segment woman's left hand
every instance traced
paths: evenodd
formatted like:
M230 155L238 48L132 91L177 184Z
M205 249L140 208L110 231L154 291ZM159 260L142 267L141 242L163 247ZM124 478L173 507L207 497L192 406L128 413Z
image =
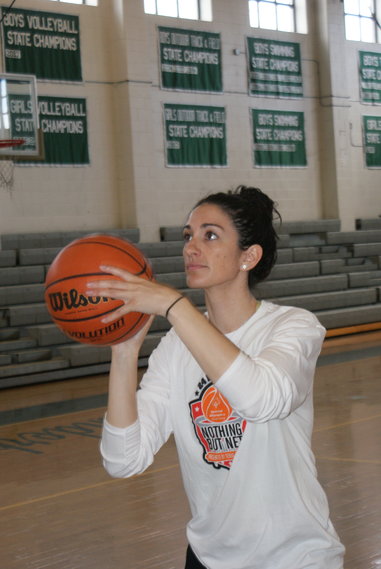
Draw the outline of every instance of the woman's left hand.
M88 282L86 293L89 296L102 296L123 301L123 305L112 313L102 319L102 323L108 323L117 319L130 312L140 312L148 314L159 315L164 316L169 305L182 294L178 291L168 286L136 276L123 269L111 266L102 266L99 268L104 272L114 275L118 279L105 279Z

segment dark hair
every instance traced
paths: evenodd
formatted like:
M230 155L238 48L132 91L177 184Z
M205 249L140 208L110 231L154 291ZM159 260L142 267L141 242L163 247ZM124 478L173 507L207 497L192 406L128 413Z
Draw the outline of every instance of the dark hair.
M263 248L263 254L261 260L249 273L249 285L252 289L256 284L266 279L275 263L277 256L277 241L278 237L272 222L277 218L281 221L281 216L277 210L275 202L258 188L240 185L233 191L215 193L207 196L198 201L194 209L204 204L213 204L219 206L231 219L239 235L239 247L244 251L252 245L257 244Z

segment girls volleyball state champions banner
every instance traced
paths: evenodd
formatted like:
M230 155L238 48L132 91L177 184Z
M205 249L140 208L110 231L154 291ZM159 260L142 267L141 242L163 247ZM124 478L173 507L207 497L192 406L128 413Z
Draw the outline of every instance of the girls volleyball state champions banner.
M248 68L249 82L249 95L258 95L279 97L296 98L303 97L303 91L301 65L300 45L297 43L280 41L258 38L247 37Z
M254 147L254 165L258 167L305 167L307 163L305 141L304 116L304 112L284 111L275 111L251 109Z
M11 138L22 139L24 140L23 149L27 150L36 151L38 143L36 139L37 133L34 127L35 123L33 119L33 105L31 97L29 94L22 93L22 94L11 93L6 97L10 119L10 132Z
M178 167L220 167L227 166L226 135L226 115L224 107L169 104L164 104L165 139L166 151L166 165Z
M381 168L381 116L363 116L363 131L364 141L365 161L367 168Z
M222 92L221 45L220 34L216 33L180 29L164 27L158 27L160 53L161 87L167 89L206 92Z
M43 136L44 160L40 163L60 165L85 165L89 163L86 99L78 98L40 96L37 101L40 126ZM22 94L11 94L9 98L9 105L12 137L24 138L28 149L35 150L36 146L35 132L32 127L33 123L32 107L28 95Z
M43 163L65 165L85 165L89 163L86 99L61 97L38 96L38 105L40 121L40 126L43 134L45 153L45 159Z
M13 8L8 10L2 6L1 13L3 18L2 25L3 56L5 71L9 73L33 74L39 79L74 81L82 81L79 20L78 16L45 12L39 12Z
M360 51L359 56L360 89L361 102L369 102L379 104L381 104L381 54L372 52Z

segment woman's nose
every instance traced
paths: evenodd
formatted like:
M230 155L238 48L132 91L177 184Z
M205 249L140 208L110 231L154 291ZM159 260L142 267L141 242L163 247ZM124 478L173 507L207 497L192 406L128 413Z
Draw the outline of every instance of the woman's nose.
M196 255L200 253L200 250L199 245L196 238L192 237L189 241L185 242L183 250L184 254L191 255Z

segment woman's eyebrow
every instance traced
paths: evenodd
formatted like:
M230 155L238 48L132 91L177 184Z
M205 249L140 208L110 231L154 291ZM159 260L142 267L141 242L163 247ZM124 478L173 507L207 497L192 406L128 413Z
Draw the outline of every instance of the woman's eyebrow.
M201 226L201 228L214 227L216 227L222 230L224 230L224 229L221 225L214 223L203 223ZM191 226L189 225L185 225L183 228L183 230L190 230L191 228Z

